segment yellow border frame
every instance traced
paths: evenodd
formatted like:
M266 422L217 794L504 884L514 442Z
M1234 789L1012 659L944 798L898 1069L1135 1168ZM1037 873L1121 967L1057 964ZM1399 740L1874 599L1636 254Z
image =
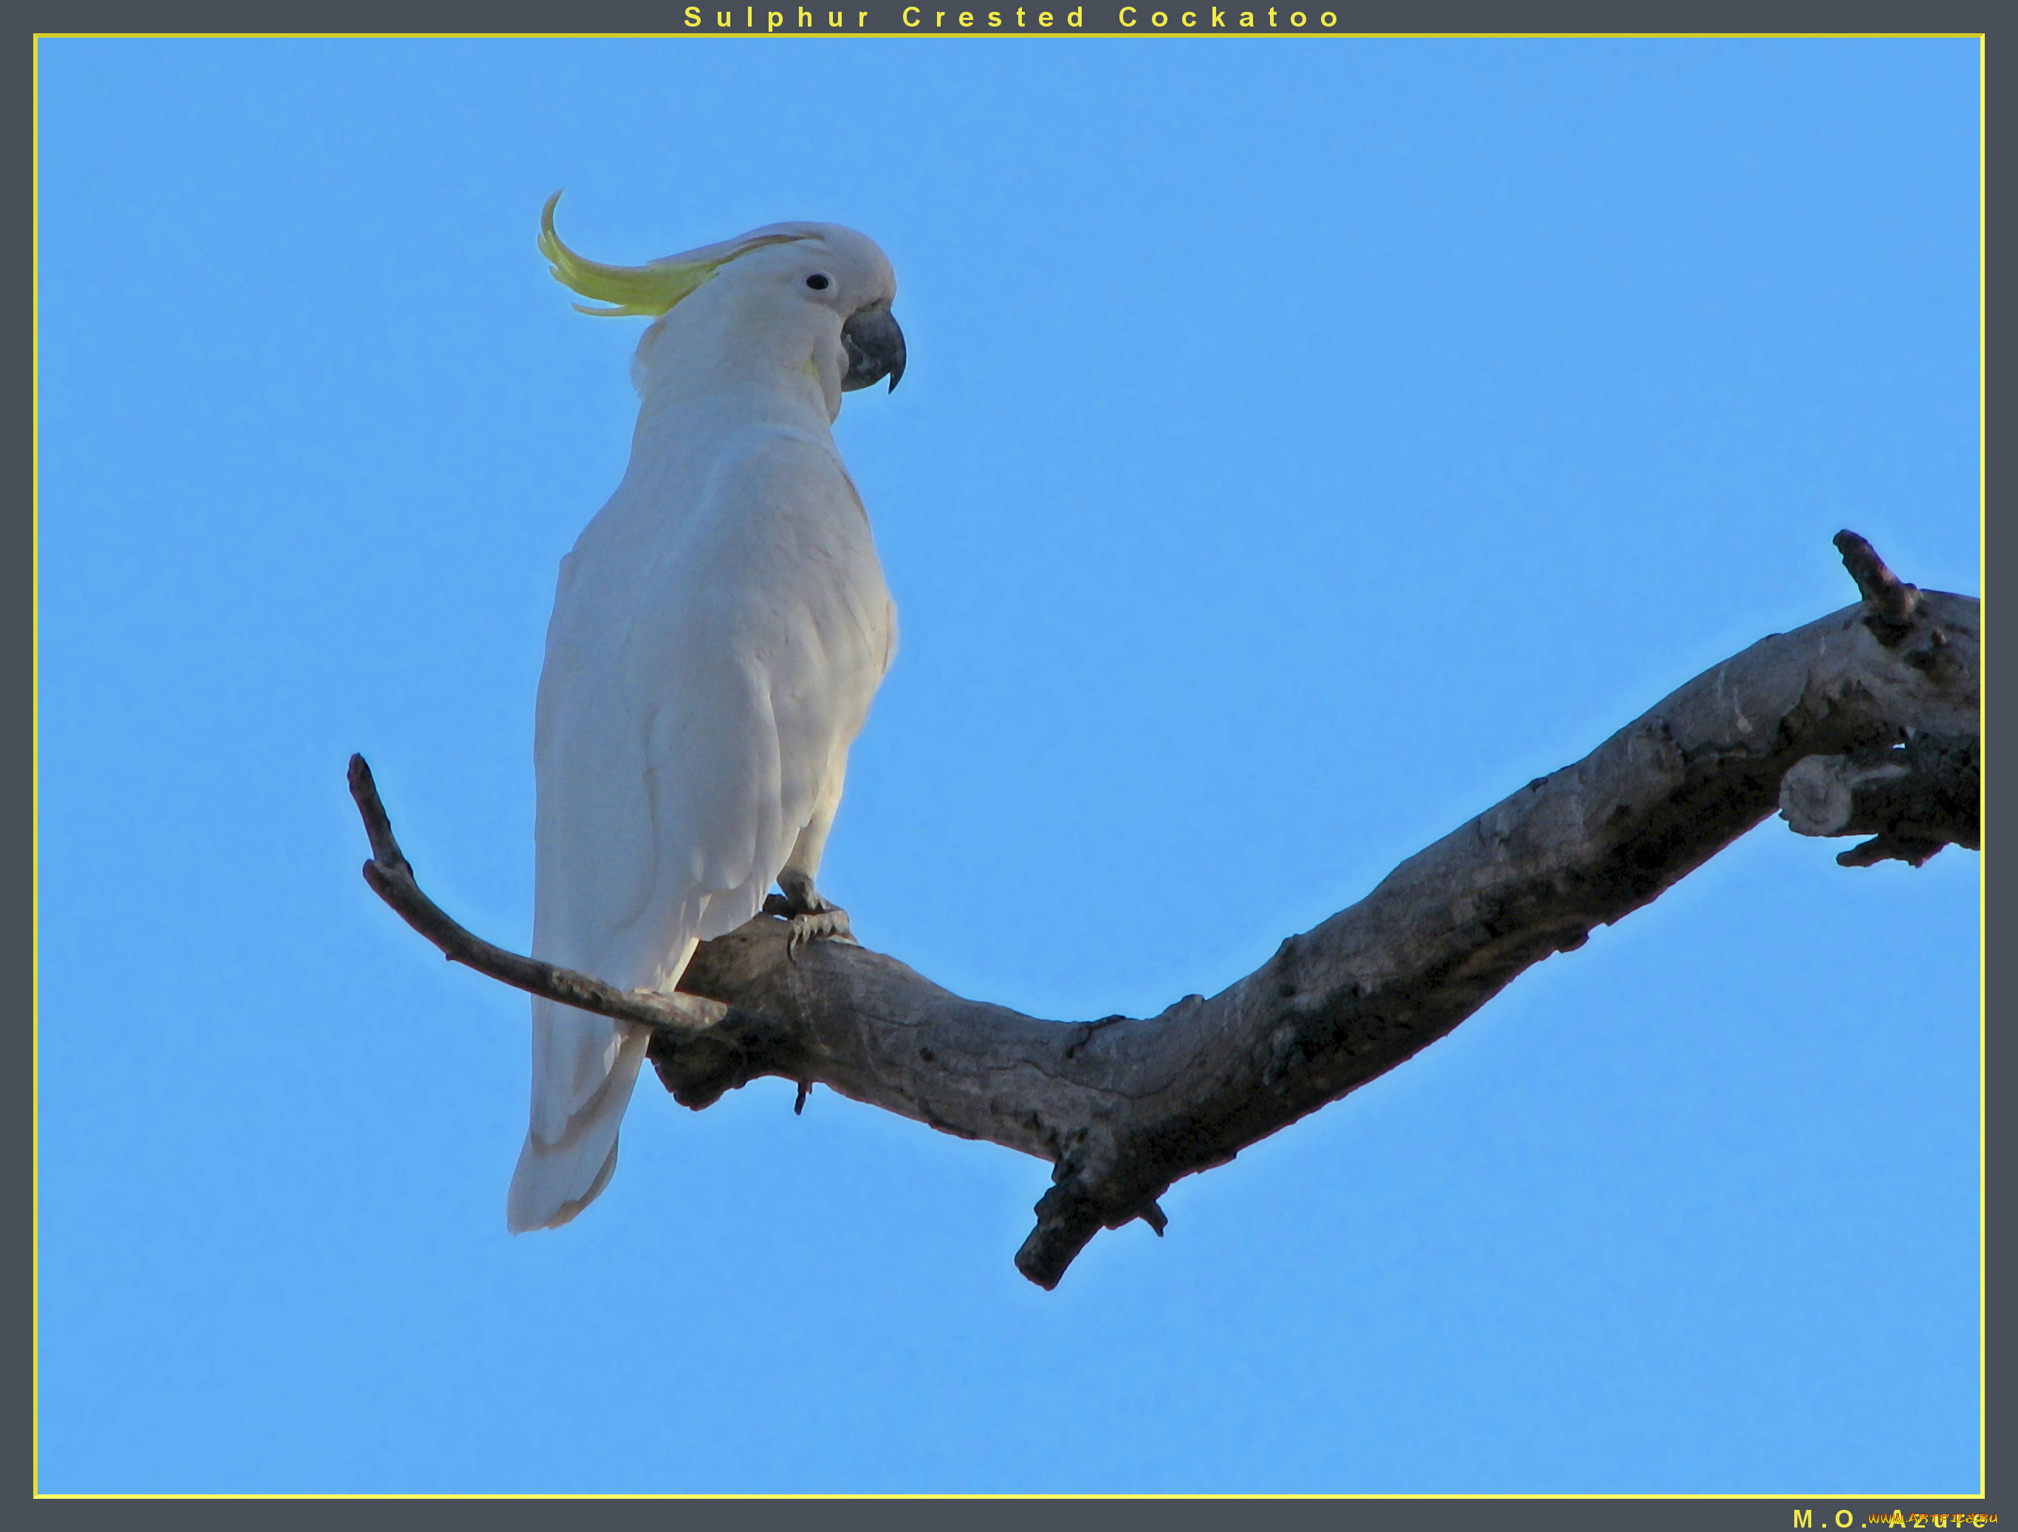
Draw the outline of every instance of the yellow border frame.
M39 929L39 440L39 44L45 40L674 40L792 38L949 40L1003 38L1214 40L1766 40L1975 40L1978 46L1978 567L1987 570L1986 158L1987 35L1979 32L1887 32L1869 33L1733 32L1267 32L1074 31L739 32L695 30L635 33L39 32L32 35L31 50L31 369L31 1134L31 1497L40 1500L467 1500L886 1501L896 1500L1291 1501L1892 1501L1984 1500L1987 1465L1987 1164L1985 1159L1987 999L1982 953L1986 930L1985 882L1979 879L1978 1045L1979 1185L1978 1228L1978 1487L1974 1494L1624 1493L1028 1493L790 1493L428 1492L145 1493L45 1492L39 1488L39 1034L40 1012ZM1873 1526L1874 1511L1845 1525L1833 1519L1846 1510L1824 1513L1823 1527ZM1979 738L1986 714L1979 696Z

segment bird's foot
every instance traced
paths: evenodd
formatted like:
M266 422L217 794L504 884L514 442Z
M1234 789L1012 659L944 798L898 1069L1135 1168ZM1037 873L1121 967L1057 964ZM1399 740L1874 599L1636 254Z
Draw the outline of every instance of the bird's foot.
M795 961L801 947L811 941L826 940L855 941L847 911L820 896L810 877L788 870L778 878L783 893L768 896L763 906L765 913L784 917L788 926L788 955Z
M795 956L798 949L811 940L838 940L854 943L849 916L845 910L836 905L823 910L789 917L788 952Z

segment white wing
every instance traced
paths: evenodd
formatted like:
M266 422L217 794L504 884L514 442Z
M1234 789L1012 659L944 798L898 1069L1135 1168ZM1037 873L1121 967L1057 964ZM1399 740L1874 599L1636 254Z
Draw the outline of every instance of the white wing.
M634 470L563 563L538 701L535 955L629 988L672 989L697 944L750 920L807 825L832 817L850 747L893 652L894 618L860 502L829 440L775 423L713 438L704 454L692 450ZM614 1167L618 1128L646 1048L646 1032L538 999L533 1002L532 1120L508 1201L513 1231L564 1224L600 1192Z

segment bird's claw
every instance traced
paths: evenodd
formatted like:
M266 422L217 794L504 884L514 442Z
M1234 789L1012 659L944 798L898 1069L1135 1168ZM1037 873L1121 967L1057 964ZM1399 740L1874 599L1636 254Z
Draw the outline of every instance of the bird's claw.
M794 880L787 893L768 895L763 906L764 912L785 919L788 929L788 956L795 961L801 948L810 942L824 940L855 942L847 912L818 895L809 882Z
M823 910L794 914L788 917L788 955L795 960L800 948L810 941L837 940L854 943L850 921L846 911L837 906L829 906Z

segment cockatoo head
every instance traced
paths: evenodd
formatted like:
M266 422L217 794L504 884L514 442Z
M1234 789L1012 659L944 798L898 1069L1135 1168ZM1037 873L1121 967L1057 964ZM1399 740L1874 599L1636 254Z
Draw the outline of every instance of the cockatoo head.
M556 280L580 294L615 306L575 308L598 316L658 316L641 342L633 373L642 391L653 372L668 367L711 374L780 368L812 377L826 394L830 416L839 410L839 395L886 378L893 390L906 369L905 339L891 311L896 285L890 262L873 240L842 226L817 223L775 223L729 240L633 267L607 265L581 258L561 242L552 223L558 192L544 206L539 244Z

